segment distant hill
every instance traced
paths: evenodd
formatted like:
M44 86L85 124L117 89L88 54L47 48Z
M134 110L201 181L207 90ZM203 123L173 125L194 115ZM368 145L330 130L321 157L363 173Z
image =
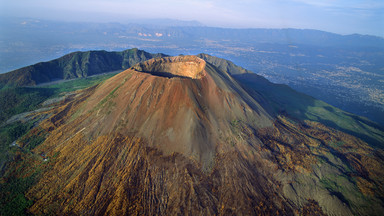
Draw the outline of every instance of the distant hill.
M178 28L172 28L173 31L179 30L183 36L187 36L195 38L206 38L212 40L226 40L237 41L240 45L242 41L248 42L261 43L294 44L323 46L348 48L367 47L384 47L384 39L376 36L355 34L349 35L342 35L318 30L308 29L295 29L291 28L283 29L269 29L265 28L245 29L216 28L214 27L180 27Z
M62 57L51 61L39 63L9 72L4 74L0 74L0 84L2 87L7 86L32 86L43 83L64 79L69 79L87 77L93 75L119 70L126 69L139 62L148 60L152 58L167 56L163 54L153 54L137 49L130 49L120 52L92 51L71 53Z

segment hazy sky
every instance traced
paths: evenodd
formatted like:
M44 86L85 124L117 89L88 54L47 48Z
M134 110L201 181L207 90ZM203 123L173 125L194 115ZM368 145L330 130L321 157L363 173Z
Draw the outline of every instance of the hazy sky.
M125 23L134 18L138 19L145 18L167 18L183 20L195 20L209 26L244 28L264 27L271 28L304 28L317 29L344 34L358 33L384 36L384 0L232 0L116 0L63 0L59 1L49 0L0 0L0 14L9 16L26 17L61 20L74 21L117 22Z

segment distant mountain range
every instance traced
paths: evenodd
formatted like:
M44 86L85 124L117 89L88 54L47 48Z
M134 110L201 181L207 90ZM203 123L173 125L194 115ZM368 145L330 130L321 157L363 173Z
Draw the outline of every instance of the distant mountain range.
M155 42L162 42L164 50L171 54L181 48L191 48L198 45L203 49L211 48L203 41L208 40L225 45L229 42L237 47L254 44L277 44L300 45L309 45L323 47L354 48L369 48L384 49L384 39L376 36L354 34L350 35L341 35L318 30L302 29L236 29L207 27L193 21L187 22L172 20L139 20L132 24L110 23L77 23L50 21L31 19L15 19L5 18L0 21L0 25L3 30L0 36L0 43L2 60L0 62L0 72L6 72L7 68L20 67L29 63L23 59L27 56L35 62L59 57L55 52L64 54L74 50L104 49L109 50L122 49L131 43L131 47L148 47L151 51L153 46L160 45ZM13 52L26 53L14 64ZM35 56L30 56L29 52L35 52ZM199 40L203 40L200 44L196 44ZM40 51L44 50L45 54Z

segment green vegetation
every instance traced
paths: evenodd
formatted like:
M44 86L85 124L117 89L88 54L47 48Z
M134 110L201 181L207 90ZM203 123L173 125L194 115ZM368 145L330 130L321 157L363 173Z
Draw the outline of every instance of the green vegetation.
M28 122L28 123L15 122L17 123L10 124L0 128L0 142L3 143L9 143L9 144L26 133L32 126L32 123Z
M56 84L38 87L17 87L1 89L0 92L0 125L12 116L25 112L35 110L39 108L41 103L50 98L60 97L60 94L86 88L97 84L115 75L118 72L114 72L98 76L68 81Z
M33 202L25 197L25 193L31 186L37 182L40 177L41 169L40 165L34 166L32 164L24 162L22 160L15 163L17 164L8 168L6 174L2 177L4 181L0 185L0 215L27 215L25 210L33 204ZM35 155L30 151L45 140L46 132L40 131L37 136L32 136L28 138L24 136L20 139L27 144L23 149L19 149L19 147L12 147L14 151L12 152L18 152L27 157L40 157ZM17 124L12 125L8 131L16 131L18 134L10 134L15 135L11 138L16 138L21 134L26 132L31 125L29 122L26 127L20 123L15 123Z
M50 98L54 98L59 96L60 94L86 88L97 84L117 74L116 72L106 74L87 78L73 80L50 85L38 87L17 87L1 89L0 92L0 124L2 123L12 116L21 113L26 112L37 109L41 103Z
M38 108L41 103L48 98L54 95L53 91L49 89L39 88L29 88L22 87L18 88L8 88L0 90L0 125L9 118L14 115L25 112L33 110Z
M42 130L36 132L35 136L30 136L26 135L34 125L33 121L24 122L20 121L9 124L5 124L6 120L14 115L38 109L45 100L57 97L65 93L93 86L115 75L117 72L102 75L80 79L72 80L50 85L37 87L22 87L4 88L0 90L0 170L5 166L10 159L14 157L15 153L19 152L23 152L31 157L35 157L31 151L45 141L47 133ZM27 190L39 179L40 167L33 168L31 172L26 175L28 177L16 177L16 174L21 174L17 176L25 176L20 173L30 169L27 164L23 164L16 170L8 170L2 177L3 181L0 185L0 215L26 215L26 209L32 205L32 201L27 199L24 195ZM16 145L10 145L18 139L25 144L22 149ZM51 158L54 159L58 154L58 152Z
M113 72L101 75L90 77L77 79L68 81L64 81L59 83L40 87L36 87L32 89L44 89L53 91L53 96L58 96L59 94L87 88L100 83L105 80L117 74L120 71L115 71L117 72Z
M17 123L10 124L3 127L0 127L0 170L7 159L8 151L10 147L11 144L20 137L21 137L29 131L33 124L30 122L26 123L16 122Z
M42 102L50 98L58 97L62 93L68 92L89 87L99 83L112 76L116 73L83 79L75 80L42 87L28 88L9 88L0 90L0 112L1 122L4 123L10 117L17 114L37 109ZM8 174L3 175L4 182L0 184L0 215L26 215L26 209L32 205L32 201L27 199L24 194L39 178L39 168L35 169L32 174L22 178L9 174L13 172L25 172L24 168L22 167L12 171L7 170ZM35 137L24 136L33 127L33 121L27 122L17 122L0 127L0 163L2 167L13 156L12 152L22 151L28 154L33 149L45 141L46 135L45 131L39 131ZM19 150L17 146L9 146L18 139L25 144L24 148ZM11 147L14 150L10 151Z
M0 190L0 200L1 200L0 204L1 206L0 211L0 215L26 215L25 209L26 209L32 205L32 201L27 199L24 195L25 191L31 186L35 183L36 174L25 178L19 178L13 177L9 178L7 182L1 185Z
M25 194L29 188L33 185L40 179L42 170L41 164L33 164L32 163L21 160L16 162L14 166L11 166L3 177L3 182L0 183L0 215L28 215L25 210L33 204L33 202L25 197ZM24 155L24 157L32 158L37 156L30 152L26 152Z
M20 141L25 144L23 148L25 150L30 151L45 141L47 134L47 132L41 129L40 129L35 135L31 137L27 136L24 136L20 138Z
M73 80L50 85L38 87L23 87L5 88L0 90L0 125L5 123L6 120L15 115L25 112L31 111L40 108L41 103L48 99L58 97L62 94L65 93L93 86L117 74L116 72L106 74L87 78ZM3 125L0 129L0 139L1 143L12 141L21 136L25 132L19 132L24 128L29 128L22 124L17 124L18 129L16 131L15 125ZM17 133L13 135L12 133Z
M60 83L39 87L27 87L7 88L0 90L0 125L2 125L0 128L0 162L4 160L7 154L7 150L10 144L28 132L32 128L33 122L18 122L10 124L5 124L6 120L10 118L11 116L30 111L40 108L41 103L48 99L58 97L64 93L86 88L97 84L115 75L117 72L98 76L68 81ZM27 145L29 151L42 142L44 136L40 136L39 140L35 140Z
M153 54L137 49L130 49L120 52L95 51L79 52L74 52L54 60L46 62L42 62L22 68L4 74L0 74L0 89L6 86L18 87L23 86L33 86L36 84L47 83L59 79L67 79L82 78L113 71L126 69L140 62L148 60L153 58L166 56L162 54Z

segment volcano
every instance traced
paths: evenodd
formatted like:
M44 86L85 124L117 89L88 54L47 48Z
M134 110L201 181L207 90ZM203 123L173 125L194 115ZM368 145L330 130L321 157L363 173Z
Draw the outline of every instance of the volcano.
M94 140L99 136L114 133L119 133L126 136L130 133L145 139L149 146L159 149L166 154L177 152L195 159L205 168L213 163L217 142L226 137L235 137L231 131L231 123L242 120L245 124L250 125L254 128L263 128L272 125L272 119L259 103L247 94L229 75L219 71L202 60L195 56L186 56L155 59L139 64L107 81L92 94L87 101L80 115L93 114L93 118L88 118L80 123L76 123L77 127L69 126L74 132L84 129L83 133ZM224 151L228 147L224 146L219 151Z
M224 66L218 58L201 55L156 58L139 63L96 86L78 92L56 106L49 117L31 132L29 136L42 130L49 133L46 140L33 150L34 155L44 155L46 160L29 159L42 167L42 178L28 190L27 198L34 201L28 211L33 214L78 215L262 215L322 215L379 214L383 212L384 170L383 151L374 148L360 139L315 121L297 119L277 109L275 102L236 77L240 75L250 75L250 72L228 63ZM260 86L262 78L255 77L246 80Z

